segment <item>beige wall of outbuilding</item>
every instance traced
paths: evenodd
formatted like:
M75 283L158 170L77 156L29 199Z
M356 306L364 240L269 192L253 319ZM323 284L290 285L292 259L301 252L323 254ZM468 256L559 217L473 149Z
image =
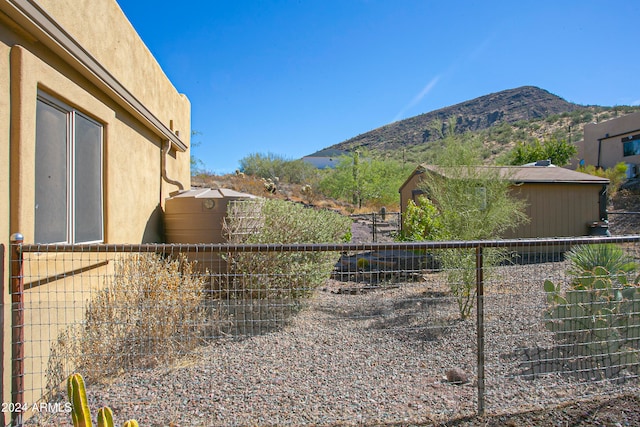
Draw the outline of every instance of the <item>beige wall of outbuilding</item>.
M530 222L522 225L516 230L511 230L502 237L507 238L563 237L589 235L590 229L588 225L600 220L599 194L604 186L598 184L556 183L526 183L511 187L512 196L525 200L526 204L525 213L530 218Z

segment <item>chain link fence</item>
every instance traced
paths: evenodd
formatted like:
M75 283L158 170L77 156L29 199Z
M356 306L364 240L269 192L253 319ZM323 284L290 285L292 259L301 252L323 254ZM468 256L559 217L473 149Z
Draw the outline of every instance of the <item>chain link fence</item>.
M92 413L105 404L113 409L117 423L134 417L143 425L235 426L240 425L392 425L439 422L479 413L500 413L540 407L588 397L639 392L640 301L634 264L640 261L639 236L468 242L251 245L27 245L15 240L11 252L13 388L13 425L70 426L70 415L65 410L65 378L75 371L85 376ZM588 248L597 249L581 270L574 259ZM602 269L593 268L616 256L622 263Z

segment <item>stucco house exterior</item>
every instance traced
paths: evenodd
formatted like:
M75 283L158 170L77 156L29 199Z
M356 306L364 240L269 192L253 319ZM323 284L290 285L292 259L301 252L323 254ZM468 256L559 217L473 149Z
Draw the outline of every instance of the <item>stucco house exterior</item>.
M511 188L512 196L524 199L527 207L525 213L530 218L530 222L501 237L512 238L563 237L588 235L591 230L590 225L606 218L606 191L610 180L563 168L552 166L513 166L495 167L487 166L482 168L495 168L500 176L512 182ZM421 183L435 175L449 179L456 179L455 171L443 169L432 165L420 165L412 173L400 188L401 212L405 212L410 200L417 202L418 197L424 193Z
M628 176L633 177L638 174L638 168L640 164L640 112L636 112L598 123L592 123L584 125L584 139L577 144L578 151L577 158L585 164L605 168L610 168L621 162L628 163Z
M17 232L23 233L25 243L143 243L163 241L162 214L166 198L190 184L190 103L186 96L178 92L114 0L0 0L0 106L0 245L3 335L2 346L2 401L10 402L11 366L9 270L8 260L10 235ZM63 279L47 284L53 293Z

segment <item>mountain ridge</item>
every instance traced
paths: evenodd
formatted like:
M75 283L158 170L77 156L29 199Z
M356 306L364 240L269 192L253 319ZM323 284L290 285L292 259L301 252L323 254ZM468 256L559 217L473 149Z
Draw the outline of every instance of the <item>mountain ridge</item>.
M459 134L486 129L501 123L511 123L545 118L552 115L566 113L585 107L568 101L543 89L533 86L523 86L505 90L478 97L473 99L388 124L325 148L309 156L321 156L328 150L353 151L360 148L371 150L390 150L422 144L439 139L447 132L449 118L455 118L455 133Z

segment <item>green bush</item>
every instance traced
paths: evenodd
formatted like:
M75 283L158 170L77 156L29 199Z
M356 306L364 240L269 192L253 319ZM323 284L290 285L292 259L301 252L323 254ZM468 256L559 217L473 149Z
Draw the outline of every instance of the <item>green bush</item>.
M357 151L348 156L342 156L337 166L332 169L326 169L320 182L318 188L325 196L349 202L360 207L364 205L390 206L399 205L398 190L415 165L409 166L401 161L390 158L378 159L372 157L370 153Z
M403 226L399 238L402 241L418 241L426 239L432 239L441 234L442 223L439 217L439 213L437 207L426 197L420 196L417 204L410 200L403 215Z
M571 159L577 152L577 148L572 144L563 139L558 135L554 135L549 140L542 143L537 140L527 143L518 142L508 155L509 159L509 164L514 165L522 165L548 159L555 165L559 166L563 166L569 163Z
M255 176L266 179L277 179L282 183L306 184L310 182L315 183L318 178L319 172L314 166L302 160L292 160L276 154L270 153L254 153L245 157L240 160L240 169L244 174Z
M636 271L638 265L633 258L625 253L623 249L619 246L614 244L594 244L590 245L580 245L573 248L564 255L570 264L568 272L574 277L574 281L579 281L583 276L591 274L596 267L601 267L615 276L622 275Z
M288 252L270 251L272 252L248 253L240 252L229 254L227 261L230 271L231 280L216 284L221 297L262 299L273 298L292 300L309 296L315 288L324 282L330 275L339 257L338 253L325 251L313 252ZM307 208L302 205L275 199L261 199L254 201L247 201L242 210L229 212L225 225L225 232L231 242L252 244L323 243L334 243L350 240L351 219L331 211ZM254 212L248 216L241 212Z
M426 171L419 188L427 195L430 201L423 199L416 205L410 205L404 218L403 227L407 226L402 239L409 240L482 240L500 238L505 232L529 221L524 211L524 202L512 196L509 191L511 184L509 180L502 176L496 168L481 167L479 145L472 139L456 139L450 135L445 138L443 148L437 153L436 162L438 166L437 173ZM448 283L459 306L461 319L468 318L473 308L476 292L476 274L475 253L473 249L460 248L437 251L434 256L446 273ZM492 267L505 260L506 252L502 250L487 250L484 254L484 267Z

